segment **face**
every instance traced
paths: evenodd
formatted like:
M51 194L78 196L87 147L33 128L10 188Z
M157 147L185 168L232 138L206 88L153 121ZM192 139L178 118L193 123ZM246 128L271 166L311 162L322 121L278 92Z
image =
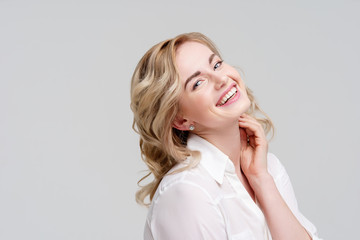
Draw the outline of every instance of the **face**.
M245 86L237 70L224 62L206 46L198 42L190 41L180 45L176 52L176 63L179 73L180 79L183 85L184 89L179 103L180 107L180 111L174 125L177 128L181 130L189 130L190 124L193 124L197 132L205 131L220 130L225 126L232 124L237 124L239 116L248 110L250 103L246 91Z

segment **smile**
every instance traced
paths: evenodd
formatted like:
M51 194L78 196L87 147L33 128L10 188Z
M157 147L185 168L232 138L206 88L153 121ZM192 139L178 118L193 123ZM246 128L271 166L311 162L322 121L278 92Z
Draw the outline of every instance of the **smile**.
M226 92L218 102L216 105L217 107L222 106L226 104L227 105L237 100L239 96L237 88L234 86L232 86L227 93Z

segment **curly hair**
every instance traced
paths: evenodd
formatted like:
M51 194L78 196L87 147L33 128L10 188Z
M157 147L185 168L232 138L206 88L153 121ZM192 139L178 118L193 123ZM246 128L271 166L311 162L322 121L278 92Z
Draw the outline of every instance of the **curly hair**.
M166 40L157 44L147 51L137 65L133 74L131 84L131 109L134 113L133 128L140 136L140 147L142 159L151 171L139 180L138 184L152 174L155 179L139 189L136 194L136 201L140 204L149 206L160 182L170 169L178 163L183 161L190 156L194 156L193 161L188 164L186 168L182 168L181 170L195 166L198 162L199 158L198 152L187 149L186 146L188 131L181 131L173 128L173 122L179 110L179 100L183 89L175 63L175 57L176 51L181 44L188 41L195 41L205 45L220 57L220 54L215 45L211 40L201 33L192 32L179 35L174 38ZM251 104L247 113L256 118L262 125L266 133L274 129L273 125L269 117L261 110L254 97L250 89L246 88L247 93ZM145 198L149 196L150 203L145 203ZM258 113L262 116L257 118Z

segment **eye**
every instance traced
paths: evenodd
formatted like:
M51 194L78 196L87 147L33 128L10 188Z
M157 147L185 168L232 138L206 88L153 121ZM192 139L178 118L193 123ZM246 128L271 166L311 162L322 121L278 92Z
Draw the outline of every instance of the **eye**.
M223 62L223 60L219 61L217 61L214 66L213 69L214 67L214 71L215 70L221 66Z
M202 80L197 80L193 86L193 89L191 90L195 90L199 85L201 85Z

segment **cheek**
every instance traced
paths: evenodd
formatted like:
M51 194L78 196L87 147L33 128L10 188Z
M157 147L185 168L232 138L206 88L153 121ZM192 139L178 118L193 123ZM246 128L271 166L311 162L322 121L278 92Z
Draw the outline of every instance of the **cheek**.
M230 66L227 66L226 72L227 72L229 77L238 83L241 87L245 87L245 85L238 71L234 68Z
M210 106L211 101L209 101L209 96L199 94L199 95L191 97L183 97L181 102L180 103L180 109L184 117L185 118L190 119L195 121L201 119L206 111L208 109L212 106Z
M237 78L239 79L237 81L239 86L243 93L247 95L246 86L244 82L241 78Z
M251 102L247 95L243 97L246 97L244 103L244 112L248 111L250 109L251 103Z

